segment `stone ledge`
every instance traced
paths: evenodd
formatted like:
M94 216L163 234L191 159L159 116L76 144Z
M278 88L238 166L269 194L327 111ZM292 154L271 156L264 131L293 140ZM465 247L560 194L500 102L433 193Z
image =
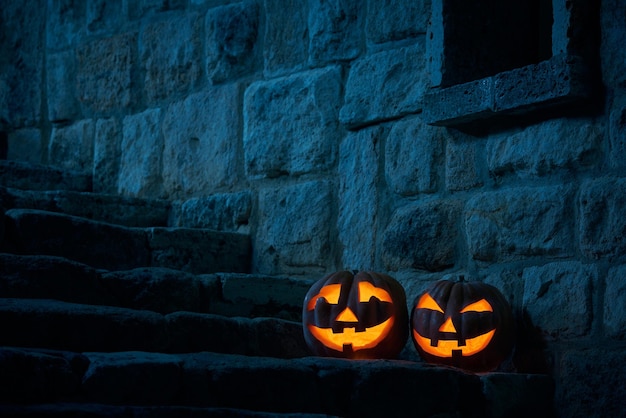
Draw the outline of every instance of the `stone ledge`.
M47 403L68 400L106 405L181 406L240 409L264 412L322 414L366 417L395 416L400 417L465 416L470 417L553 416L553 382L549 376L518 374L468 374L455 369L431 366L413 362L385 360L363 360L357 361L312 357L289 360L212 353L170 354L135 352L73 354L69 353L7 348L0 348L0 369L7 371L0 375L0 384L12 387L11 391L0 393L0 402L15 401L7 398L28 390L28 401L32 403ZM38 392L30 392L32 387L39 388ZM45 367L48 373L39 373ZM80 363L80 368L70 365ZM56 399L49 394L58 394Z
M588 69L580 57L566 55L559 55L539 63L500 73L494 76L444 88L435 88L425 94L423 116L425 122L432 125L451 127L461 127L486 121L490 123L495 118L517 116L554 106L581 102L592 97L592 92Z
M19 189L42 190L60 190L91 191L92 187L92 179L90 175L81 173L62 170L52 167L8 160L0 160L0 184L6 187L10 187Z

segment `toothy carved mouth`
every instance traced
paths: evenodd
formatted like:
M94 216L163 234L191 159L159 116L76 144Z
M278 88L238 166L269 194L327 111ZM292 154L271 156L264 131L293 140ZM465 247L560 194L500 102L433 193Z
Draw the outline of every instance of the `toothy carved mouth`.
M315 338L327 347L338 351L343 352L344 346L351 345L353 351L361 350L375 347L388 335L394 323L394 318L391 317L379 325L367 328L363 331L357 333L356 328L350 327L344 328L343 332L337 333L333 332L332 328L322 328L312 325L308 325L308 329Z
M462 356L466 357L476 354L484 349L490 342L496 330L495 329L470 339L466 339L464 347L459 345L457 340L439 340L434 347L431 343L431 339L422 336L413 329L413 335L415 340L422 349L427 353L438 357L449 358L453 357L453 351L460 351Z

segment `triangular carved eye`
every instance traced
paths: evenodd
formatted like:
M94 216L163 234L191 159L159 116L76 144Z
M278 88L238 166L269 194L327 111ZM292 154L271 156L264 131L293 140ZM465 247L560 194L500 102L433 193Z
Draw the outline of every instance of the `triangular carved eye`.
M382 302L392 302L391 296L388 292L383 289L376 287L371 283L364 281L358 283L359 297L359 302L368 302L372 296L376 297L378 299Z
M323 298L330 304L336 304L338 303L341 291L341 284L333 284L324 286L320 289L319 293L312 298L309 302L307 306L307 310L314 310L318 299Z
M486 299L482 299L478 301L473 303L472 303L461 310L460 313L471 312L493 312L493 309L491 305Z
M442 313L444 313L443 309L439 306L435 300L427 293L425 293L419 300L417 306L418 309L427 309L436 311Z

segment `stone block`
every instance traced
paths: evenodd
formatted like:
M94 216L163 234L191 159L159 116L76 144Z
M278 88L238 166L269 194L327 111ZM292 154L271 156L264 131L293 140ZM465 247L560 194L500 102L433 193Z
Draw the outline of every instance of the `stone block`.
M267 274L321 274L326 270L331 248L328 226L331 222L333 209L330 183L326 181L311 181L297 184L259 190L259 216L256 240L253 244L254 260L258 273Z
M499 262L515 260L537 256L556 258L574 255L573 240L574 218L571 203L573 195L571 188L564 186L533 187L524 187L481 193L473 197L467 202L465 210L465 227L468 250L471 258L482 261Z
M220 272L249 272L251 265L251 253L249 236L241 234L214 231L205 229L167 228L148 228L147 236L151 259L150 265L156 267L167 267L196 274Z
M436 89L428 92L424 95L423 104L423 117L425 122L431 124L439 126L444 126L467 123L479 119L483 119L492 116L495 110L494 95L494 88L492 78L486 78L444 88Z
M193 198L173 203L173 226L192 228L206 228L223 231L240 232L247 229L248 224L252 208L252 194L248 190L243 192L227 193L219 193L206 197Z
M212 84L221 82L250 73L255 70L258 52L257 41L259 37L259 8L257 4L251 1L248 1L209 9L205 17L205 26L206 38L205 45L207 77Z
M512 172L521 177L536 176L542 176L557 172L570 173L572 169L585 169L599 162L600 152L600 145L603 140L603 134L602 127L589 120L581 119L554 119L547 122L529 127L524 130L514 134L508 133L494 136L489 139L486 146L487 163L490 174L496 178Z
M307 61L308 38L307 11L308 7L303 2L296 0L266 0L264 4L265 10L264 56L264 74L269 78L293 72L304 69Z
M423 44L419 43L413 46L381 52L367 56L354 62L348 76L345 89L345 100L339 115L341 122L349 128L355 128L368 124L400 117L409 113L416 113L422 109L422 99L426 88L425 57Z
M309 3L308 25L309 29L309 61L313 67L341 60L350 60L356 58L361 52L361 41L362 33L360 11L361 2L357 0L334 0L330 1L314 0Z
M46 299L0 299L0 313L3 323L12 325L5 328L0 338L1 345L8 346L36 347L77 352L135 350L158 351L166 348L167 338L163 315L148 311L138 311L116 307L78 304Z
M42 157L42 137L40 129L34 128L26 128L14 131L8 134L7 160L14 160L37 164L41 163Z
M622 170L626 167L626 92L622 92L613 99L608 112L609 118L607 133L608 137L608 162L610 167Z
M75 122L74 124L64 127L54 127L51 134L48 152L49 164L63 169L86 173L91 173L93 169L94 141L95 123L92 119L88 119Z
M337 120L338 107L341 100L341 76L339 67L327 67L323 69L310 71L279 79L254 83L246 91L244 101L244 127L243 136L246 174L251 177L276 177L286 174L295 176L307 173L313 173L328 170L334 164L336 156L336 145L339 141L340 135Z
M221 188L231 186L237 182L237 167L241 121L239 114L239 87L236 83L221 86L209 87L205 91L188 96L185 100L171 104L164 113L162 130L164 144L162 160L162 179L164 191L169 198L182 198L209 194Z
M462 203L454 200L435 200L427 202L407 205L397 210L389 222L383 236L382 247L382 257L387 269L394 271L405 268L414 268L432 271L439 271L453 266L457 260L457 248L459 236L457 225L462 211Z
M626 361L626 352L621 346L613 349L601 347L597 343L594 348L567 351L562 355L559 365L559 372L560 376L557 394L557 400L561 416L620 416L626 408L626 369L624 365Z
M381 144L387 134L387 130L378 126L349 133L340 145L339 156L339 186L338 197L339 211L337 223L339 234L339 239L342 245L342 265L346 269L369 270L374 269L376 252L376 238L378 227L378 216L379 194L378 188L379 176L379 160L381 152Z
M6 187L31 190L64 190L87 191L91 190L91 175L64 170L60 170L49 166L42 166L21 162L5 160L0 160L0 183Z
M415 195L421 193L434 193L437 189L439 167L442 165L443 147L446 133L441 129L426 125L420 117L411 117L394 123L385 144L385 173L388 185L395 193L406 196Z
M83 377L82 388L86 400L106 404L135 404L153 405L172 404L181 384L181 376L182 370L180 360L176 357L158 353L138 352L122 352L118 353L85 353L89 361L89 367Z
M114 306L119 304L119 299L110 292L100 280L100 275L95 269L86 265L58 257L37 255L29 256L9 254L0 254L1 273L0 278L0 294L7 298L32 298L55 299L67 302Z
M121 123L115 118L97 119L95 126L94 148L93 165L93 191L97 193L104 193L113 194L117 192L118 177L120 168L121 150L122 135L123 135Z
M175 16L146 25L140 33L139 42L139 52L140 66L145 73L144 78L144 93L148 104L156 104L188 92L197 85L202 73L201 47L202 43L201 37L202 19L194 13L187 15Z
M79 101L93 112L100 113L110 113L120 109L129 109L135 97L133 90L133 67L135 63L135 51L137 40L135 34L120 34L112 37L94 40L82 46L77 49L77 74L76 85Z
M457 131L455 136L449 138L446 144L445 157L445 181L446 189L452 191L459 191L472 189L483 185L483 181L481 177L481 169L483 150L482 145L473 140L473 137L465 137Z
M540 328L545 336L558 339L568 339L587 335L590 331L593 314L592 299L592 288L598 283L598 275L597 268L593 265L586 265L572 261L551 263L538 267L529 267L524 269L522 277L524 285L523 305L534 325Z
M44 47L42 34L45 30L46 20L46 8L42 1L19 2L4 2L0 11L2 46L2 71L0 71L0 130L7 131L17 128L37 125L42 118L41 93L44 70L43 65Z
M626 265L621 265L609 269L606 278L606 285L604 297L604 311L603 315L604 325L604 329L607 335L613 338L622 339L626 338L626 282L623 277L626 277Z
M614 260L623 260L626 253L626 236L622 233L626 228L626 179L616 178L599 178L601 179L586 181L581 187L579 198L580 212L580 224L579 229L581 249L585 257L592 259L604 258Z
M46 45L49 50L65 50L78 44L83 39L85 39L86 31L85 25L86 17L86 2L79 0L53 0L49 2L47 10L41 6L41 12L46 14L47 18L46 31Z
M262 317L278 317L295 321L301 321L303 300L315 280L297 279L260 275L246 275L231 273L219 273L222 292L221 296L223 303L215 308L215 313L231 316Z
M164 314L179 311L202 312L210 312L212 303L219 298L219 281L218 277L206 275L201 278L189 273L167 268L151 267L143 267L129 270L104 272L100 275L100 282L118 301L116 305L133 309L148 310Z
M626 12L626 4L619 0L609 0L601 2L600 22L599 24L602 28L602 41L599 46L599 54L601 63L602 79L609 88L626 87L626 51L621 47L626 31L624 27L615 16L623 16Z
M163 144L163 139L161 131L161 109L149 109L139 114L127 116L123 119L121 147L124 151L121 156L118 180L118 192L123 195L157 198L163 196L161 171Z
M88 0L86 7L86 22L87 30L92 33L100 33L113 31L119 28L124 21L123 6L123 0Z
M96 267L110 269L125 269L149 265L149 253L146 244L146 236L144 230L123 227L55 213L24 209L11 209L6 212L7 224L7 239L10 230L12 245L16 252L22 254L36 254L60 256Z
M431 0L421 0L401 3L373 0L369 0L367 8L367 39L372 42L378 44L413 37L417 35L426 33L428 23L430 16L431 4Z
M58 122L76 119L80 117L80 106L77 98L76 85L77 69L75 50L70 50L57 53L51 53L47 55L46 70L46 91L48 111L48 117L51 122Z

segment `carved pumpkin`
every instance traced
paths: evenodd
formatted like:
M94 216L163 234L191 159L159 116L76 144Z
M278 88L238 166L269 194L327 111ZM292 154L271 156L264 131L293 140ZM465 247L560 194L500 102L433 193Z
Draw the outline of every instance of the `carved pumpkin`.
M411 315L411 333L414 344L421 357L427 362L448 365L476 372L485 372L495 370L510 353L514 340L514 323L510 306L498 289L485 283L477 282L465 282L461 276L459 282L444 280L438 281L416 298Z
M303 329L306 342L314 355L356 359L395 358L403 348L407 340L408 322L408 313L404 289L394 278L380 273L340 271L327 275L314 284L307 293L303 306Z

